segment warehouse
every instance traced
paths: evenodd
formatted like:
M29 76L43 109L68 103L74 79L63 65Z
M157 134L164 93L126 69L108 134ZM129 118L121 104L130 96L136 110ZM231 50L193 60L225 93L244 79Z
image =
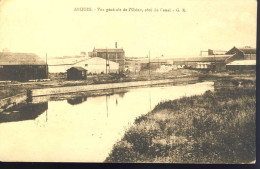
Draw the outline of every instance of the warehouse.
M18 53L4 52L0 52L0 81L10 80L13 81L24 81L40 79L47 79L48 77L48 67L45 61L43 61L40 57L35 54L29 53Z
M118 63L108 60L98 57L93 57L76 63L72 66L81 67L82 67L88 71L88 74L102 74L115 73L119 73L119 63Z
M227 69L227 70L232 71L252 71L250 70L255 71L256 69L256 60L236 60L238 61L234 61L226 65Z
M229 55L234 55L233 57L227 60L227 62L231 62L237 60L256 60L256 48L252 48L248 46L241 48L234 47L227 52L226 54Z

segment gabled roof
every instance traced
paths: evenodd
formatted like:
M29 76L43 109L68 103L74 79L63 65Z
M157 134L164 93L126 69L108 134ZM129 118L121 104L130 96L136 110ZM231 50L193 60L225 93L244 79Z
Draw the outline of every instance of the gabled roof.
M95 63L102 64L100 63L105 62L106 64L106 59L99 57L93 57L89 58L79 61L73 64L83 63L81 62L91 63ZM113 61L109 60L110 65L112 63L117 64L119 64Z
M74 69L81 71L85 71L87 70L81 67L72 67L67 70Z
M227 52L225 53L228 54L236 54L239 50L239 52L243 52L245 54L256 54L256 48L252 48L248 47L240 48L234 47Z
M89 58L83 57L79 57L81 58L70 58L54 59L48 59L48 65L52 66L65 65L72 65L81 61L88 59Z
M0 52L0 65L46 65L46 62L37 55L32 53L20 53L4 52Z
M119 52L117 53L122 52L123 52L125 51L121 48L113 48L103 49L99 48L101 49L95 49L94 47L93 52Z

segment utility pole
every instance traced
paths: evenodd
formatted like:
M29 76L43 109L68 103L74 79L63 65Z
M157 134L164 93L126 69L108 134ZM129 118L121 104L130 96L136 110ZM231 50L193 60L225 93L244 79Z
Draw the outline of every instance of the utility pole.
M106 75L107 73L107 62L108 58L107 51L107 47L106 50Z
M47 58L47 51L46 53L46 79L48 79L48 71Z
M150 67L151 69L150 60L150 49L149 52L149 75L151 79L150 70L151 72Z

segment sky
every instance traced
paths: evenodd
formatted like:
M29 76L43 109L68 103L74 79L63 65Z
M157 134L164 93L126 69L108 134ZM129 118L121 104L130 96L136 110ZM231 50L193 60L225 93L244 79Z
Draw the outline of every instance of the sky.
M61 0L0 0L0 50L7 48L12 52L22 52L35 53L43 57L47 54L51 57L76 55L83 51L89 52L96 48L114 48L117 41L119 48L124 48L126 56L143 57L147 56L150 50L151 58L160 56L173 57L199 55L201 50L213 49L228 50L235 46L239 47L246 46L256 47L257 4L256 0L162 0L91 0L77 0L65 2ZM97 11L97 8L107 9L108 8L123 9L136 8L145 10L147 8L158 9L159 12L139 12L119 11L115 12ZM176 10L176 8L185 9L186 12L160 12L161 9L167 9ZM75 11L75 8L91 8L93 11Z

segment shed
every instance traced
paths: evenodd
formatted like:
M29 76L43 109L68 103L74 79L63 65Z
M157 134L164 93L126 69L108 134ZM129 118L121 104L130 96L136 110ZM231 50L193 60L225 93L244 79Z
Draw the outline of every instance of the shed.
M71 67L71 68L67 70L67 80L86 80L86 78L87 70L81 67Z

